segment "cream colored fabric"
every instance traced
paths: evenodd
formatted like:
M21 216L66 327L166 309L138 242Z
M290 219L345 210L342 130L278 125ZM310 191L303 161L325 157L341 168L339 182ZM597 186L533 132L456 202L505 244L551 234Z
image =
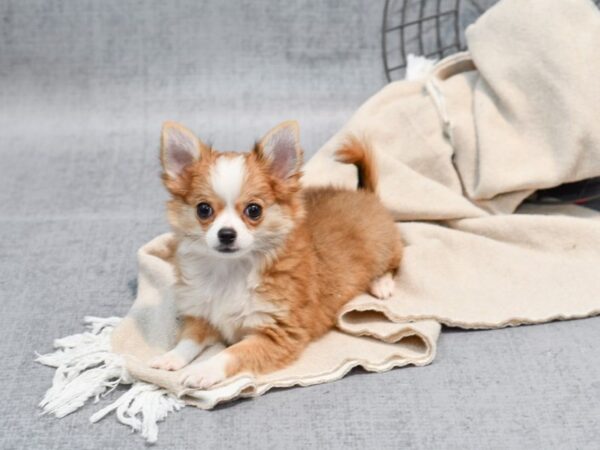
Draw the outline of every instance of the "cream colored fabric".
M589 316L600 312L600 221L596 213L576 207L517 206L535 190L600 175L600 57L600 14L588 0L503 0L466 31L470 53L455 55L439 63L427 80L391 83L365 103L343 129L305 165L305 185L334 184L354 188L357 182L355 168L334 162L331 154L350 133L364 137L373 144L380 176L379 195L394 215L407 247L393 298L382 302L365 294L351 301L340 313L338 328L310 346L296 363L282 371L255 378L243 374L208 391L185 391L177 383L177 374L149 369L143 362L173 345L176 325L170 287L174 279L171 262L172 235L159 236L139 251L139 293L130 314L114 332L113 350L126 355L130 374L186 396L191 403L206 408L239 395L259 395L273 387L312 384L338 379L357 364L373 372L409 364L424 365L434 360L440 324L472 328L492 328Z

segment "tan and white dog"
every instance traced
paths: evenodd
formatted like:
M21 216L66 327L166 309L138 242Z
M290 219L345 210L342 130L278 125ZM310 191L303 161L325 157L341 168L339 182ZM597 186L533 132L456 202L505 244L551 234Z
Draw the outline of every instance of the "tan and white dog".
M302 157L297 122L285 122L272 130L248 153L218 152L201 142L187 129L175 123L166 123L162 130L161 157L164 184L173 198L168 203L168 218L178 242L174 264L176 269L175 301L182 321L182 330L176 347L151 361L150 365L157 369L178 370L189 364L208 346L222 340L230 346L208 359L183 369L181 382L190 387L207 388L239 372L263 373L273 371L294 361L308 344L334 327L338 311L348 301L367 290L379 298L391 296L394 284L393 277L399 266L402 249L394 222L375 194L376 174L372 151L357 139L352 139L336 153L340 161L356 165L359 173L359 191L331 188L302 189L300 183Z

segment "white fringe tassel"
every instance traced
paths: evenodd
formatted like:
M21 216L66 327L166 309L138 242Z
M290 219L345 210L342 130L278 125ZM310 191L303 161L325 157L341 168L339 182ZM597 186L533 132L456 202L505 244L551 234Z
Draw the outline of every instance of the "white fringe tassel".
M110 392L120 384L132 384L129 390L114 402L91 416L90 420L93 424L115 410L118 421L139 432L150 443L156 442L158 435L158 422L162 421L170 412L179 410L184 406L184 402L168 391L151 384L133 380L125 369L122 357L110 351L110 339L112 331L121 319L117 317L101 318L88 316L83 319L89 330L54 341L55 352L44 355L38 355L36 361L56 369L51 388L47 391L39 406L44 409L44 414L51 414L61 418L79 409L93 396L96 403L102 394Z

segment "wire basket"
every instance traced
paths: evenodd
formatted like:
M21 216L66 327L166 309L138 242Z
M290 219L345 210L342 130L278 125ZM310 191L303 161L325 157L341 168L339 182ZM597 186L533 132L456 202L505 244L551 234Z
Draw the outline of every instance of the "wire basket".
M408 55L411 54L440 59L467 48L463 30L499 0L385 0L382 30L382 52L384 69L388 82L404 78ZM549 204L572 203L589 206L600 211L600 177L538 191L527 200L531 202ZM594 0L595 5L600 5L600 0Z
M463 46L460 36L462 28L460 18L461 0L436 0L432 1L404 0L385 0L382 30L382 50L385 73L388 81L404 78L408 54L422 55L428 57L441 58L461 50Z
M385 0L382 28L382 51L385 74L389 82L404 77L408 54L414 54L439 59L465 49L464 29L499 0ZM595 5L600 5L600 0L594 0Z

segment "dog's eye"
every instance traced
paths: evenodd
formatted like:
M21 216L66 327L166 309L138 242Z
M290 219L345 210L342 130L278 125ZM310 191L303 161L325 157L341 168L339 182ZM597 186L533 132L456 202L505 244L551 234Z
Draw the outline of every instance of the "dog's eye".
M203 202L204 203L199 203L197 206L197 214L200 219L207 219L211 217L213 213L213 209L210 205L210 204Z
M246 206L246 207L244 211L244 214L252 220L256 220L259 219L262 213L262 207L259 205L255 203L251 203Z

